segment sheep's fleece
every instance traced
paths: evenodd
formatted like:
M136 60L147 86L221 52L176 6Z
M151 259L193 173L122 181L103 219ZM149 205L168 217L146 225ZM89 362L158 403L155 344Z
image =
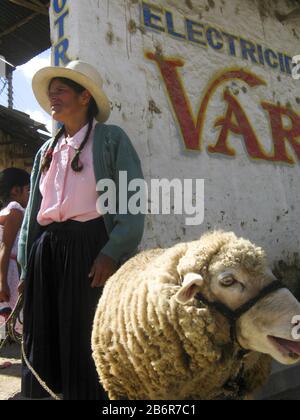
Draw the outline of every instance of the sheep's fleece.
M215 232L204 236L198 241L178 244L171 248L145 251L128 261L107 283L99 303L94 322L92 341L93 355L101 382L112 400L128 399L133 400L204 400L231 399L233 391L228 384L236 378L240 371L242 361L236 357L241 348L231 342L228 321L216 312L203 307L200 302L194 299L185 306L176 302L175 295L181 286L181 276L191 271L207 269L212 259L223 245L231 241L237 242L237 237L232 233ZM249 395L264 384L270 373L271 357L252 352L244 359L245 367L242 378ZM246 250L252 249L248 262L252 265L256 247L248 241L240 239L238 252L239 256L244 242ZM202 250L196 261L193 251L198 248ZM264 261L264 252L259 247L258 257ZM247 265L247 255L243 255L243 264ZM233 249L230 258L235 258Z

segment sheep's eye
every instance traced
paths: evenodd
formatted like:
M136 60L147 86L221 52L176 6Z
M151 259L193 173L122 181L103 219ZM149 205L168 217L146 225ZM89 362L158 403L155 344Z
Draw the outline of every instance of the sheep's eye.
M221 282L220 282L223 287L230 287L237 283L236 279L234 277L230 276L228 277L226 277L221 280Z

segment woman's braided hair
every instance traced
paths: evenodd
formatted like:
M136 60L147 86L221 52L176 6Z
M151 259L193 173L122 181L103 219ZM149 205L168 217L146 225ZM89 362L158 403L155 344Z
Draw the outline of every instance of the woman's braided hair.
M77 150L71 164L72 169L76 172L80 172L83 170L83 166L80 160L80 155L86 144L88 140L93 127L93 122L94 118L98 115L99 110L97 105L93 97L92 97L89 104L88 113L88 129L84 139L80 146ZM57 133L53 141L51 146L48 150L43 159L41 166L41 171L46 173L49 169L52 161L53 156L53 152L59 140L64 133L65 135L65 127L63 126ZM76 93L80 94L86 89L82 86L75 82L69 79L65 78L55 78L51 80L49 87L54 80L58 80L73 89Z

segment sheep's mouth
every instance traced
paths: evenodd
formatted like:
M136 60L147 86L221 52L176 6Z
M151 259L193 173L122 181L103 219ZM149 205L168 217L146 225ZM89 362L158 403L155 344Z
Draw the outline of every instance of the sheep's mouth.
M286 357L288 357L295 360L300 358L300 342L292 341L277 337L270 336L268 337L271 342L276 348L279 351Z

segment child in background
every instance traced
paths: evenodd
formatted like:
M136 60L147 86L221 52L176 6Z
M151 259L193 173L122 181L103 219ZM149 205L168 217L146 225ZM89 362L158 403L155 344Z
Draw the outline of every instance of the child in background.
M0 173L0 270L0 324L6 321L17 303L18 297L19 274L17 262L17 253L19 234L23 219L25 210L29 200L30 180L30 176L26 171L15 168L9 168ZM17 331L20 333L21 326L17 324Z

